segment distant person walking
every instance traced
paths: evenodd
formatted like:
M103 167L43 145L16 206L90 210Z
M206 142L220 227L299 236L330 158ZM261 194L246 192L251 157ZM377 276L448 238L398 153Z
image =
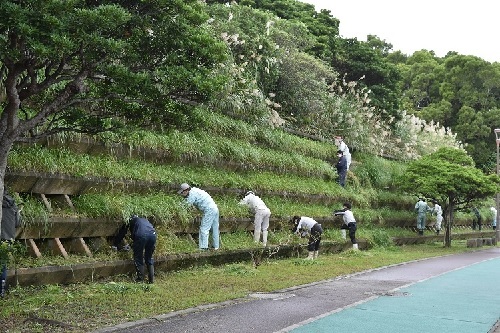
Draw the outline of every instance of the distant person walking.
M308 249L308 255L307 260L312 260L318 258L321 238L323 231L321 224L309 217L303 216L293 216L291 222L293 226L292 232L303 237L309 234Z
M187 203L195 207L203 213L199 230L199 249L203 251L208 250L208 241L210 230L212 233L212 243L214 250L219 250L219 211L218 207L210 195L205 191L196 187L192 187L186 183L180 185L178 193L185 198Z
M263 246L267 246L268 233L269 221L271 213L270 210L259 196L255 195L253 191L248 191L243 198L239 203L241 205L247 205L254 216L254 242L259 243L262 232L262 240Z
M345 142L344 141L342 136L336 136L335 139L336 144L338 148L338 150L342 151L343 155L346 159L347 165L347 170L349 170L351 163L351 154L349 148Z
M148 273L148 283L154 283L154 262L153 255L156 245L157 237L156 232L152 224L145 218L133 215L119 230L114 240L114 247L117 251L121 248L121 244L129 229L131 234L133 254L136 271L136 282L144 282L144 272L145 274L144 264L145 262Z
M423 197L420 197L418 201L415 206L415 211L417 214L417 227L419 235L423 235L424 234L424 230L426 226L426 216L427 212L431 212L432 210L428 205Z
M432 213L436 214L436 225L435 223L436 234L439 235L441 229L441 225L443 220L443 214L442 207L439 205L437 200L433 200L434 207L432 209Z
M493 230L495 230L497 225L497 210L494 206L490 207L490 211L491 211L493 216L492 217L492 226Z
M476 228L477 225L480 232L482 228L482 217L477 207L474 206L471 211L472 211L473 215L473 219L472 228L474 231Z
M358 244L356 239L356 235L357 227L355 218L351 209L351 203L345 202L343 205L343 209L334 212L334 216L343 216L343 223L341 227L343 238L345 238L346 229L348 230L350 239L353 246L353 249L358 250Z
M347 163L346 159L343 155L343 152L340 150L338 150L337 153L338 160L336 166L337 171L338 175L338 182L340 186L345 187L345 184L347 172Z

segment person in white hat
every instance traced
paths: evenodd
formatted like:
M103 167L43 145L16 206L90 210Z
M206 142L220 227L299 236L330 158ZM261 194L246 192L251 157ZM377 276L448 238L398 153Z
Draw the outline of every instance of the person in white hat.
M244 198L238 203L241 205L247 205L252 213L254 214L254 242L260 242L261 233L262 231L262 240L263 246L267 246L268 231L269 223L271 212L270 210L259 196L255 195L253 191L246 191Z
M201 221L199 232L199 249L203 251L208 249L209 232L212 231L212 244L215 250L219 250L219 212L218 207L210 195L205 191L196 187L192 187L186 183L182 183L178 192L178 194L182 195L186 200L188 204L193 206L200 210L203 214Z

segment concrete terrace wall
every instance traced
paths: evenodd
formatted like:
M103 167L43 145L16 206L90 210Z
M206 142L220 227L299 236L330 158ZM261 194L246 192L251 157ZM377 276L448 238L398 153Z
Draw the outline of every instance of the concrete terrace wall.
M17 285L21 286L55 284L66 284L99 280L111 276L123 274L132 276L135 271L133 260L116 260L118 261L98 262L60 266L48 266L33 268L16 268L8 271L8 284L12 286ZM206 252L189 254L178 254L155 257L155 268L159 271L165 272L205 265L216 265L253 260L256 265L267 258L291 258L304 256L307 251L305 245L283 245L268 247L229 251ZM337 253L352 247L348 241L342 243L322 242L321 253ZM359 243L360 249L367 249L369 245L362 239Z
M107 241L115 234L122 221L102 218L92 219L75 216L51 216L48 221L22 226L18 231L17 238L30 244L33 255L40 256L39 248L50 247L57 254L65 256L69 252L75 252L90 256L101 246L108 246ZM57 197L71 205L71 196L93 193L115 192L141 194L153 191L175 193L179 184L167 184L159 182L101 178L97 177L75 177L70 175L33 172L18 172L9 169L5 178L5 183L12 192L36 194L44 200L50 196ZM35 268L17 268L9 270L9 284L36 285L64 283L72 283L95 280L118 274L131 274L135 271L131 260L120 260L111 262L95 262L76 265L50 266ZM298 257L304 254L304 246L276 246L266 249L251 249L190 254L179 254L160 257L156 258L158 271L168 271L206 264L216 265L240 261L259 260L266 258ZM78 153L96 155L110 155L123 159L135 158L158 163L186 162L194 164L200 162L188 156L173 156L167 151L117 144L105 144L89 138L83 138L79 141L64 141L50 139L40 143L47 147L57 148L64 147ZM262 196L292 199L305 205L309 203L329 205L344 201L342 197L336 197L320 194L306 194L281 191L260 191ZM220 226L221 232L234 232L244 230L253 230L253 219L222 216ZM253 165L250 169L266 171L297 174L303 177L322 177L326 175L310 173L303 173L292 167L284 166L277 169L271 166L260 167ZM172 225L172 231L179 234L197 234L199 221L195 220L189 225ZM415 224L415 218L401 219L384 219L383 226L404 227L412 228ZM323 242L322 252L340 252L351 247L350 241L339 243ZM313 217L327 229L338 229L343 221L339 218L328 217ZM234 171L246 171L250 166L231 162L221 161L215 166ZM230 188L204 187L209 193L220 194L242 194L244 189ZM426 236L413 239L406 240L401 244L440 240L434 236ZM272 217L270 228L276 230L280 228L285 217L277 218ZM381 224L375 216L372 221L358 221L361 223ZM409 211L413 210L413 204L397 208ZM360 240L360 248L365 249L369 247L366 241ZM374 202L373 206L382 207L388 203ZM470 225L471 221L456 221L465 226Z

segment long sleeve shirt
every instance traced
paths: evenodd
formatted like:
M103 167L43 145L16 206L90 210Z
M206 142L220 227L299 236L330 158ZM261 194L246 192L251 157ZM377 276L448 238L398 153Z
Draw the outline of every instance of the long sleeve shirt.
M344 156L350 155L350 151L348 147L344 141L341 141L338 146L338 149L342 151Z
M258 210L267 210L268 208L261 198L252 193L251 193L247 195L238 203L241 205L247 205L252 212L254 213Z
M427 212L433 211L432 210L427 204L427 203L421 200L420 200L416 203L415 208L415 212L417 212L419 214L424 214Z
M194 206L201 211L205 213L205 212L215 210L219 210L216 204L210 195L205 191L196 187L192 187L189 192L189 194L186 198L187 203Z
M473 214L475 215L475 219L478 221L481 221L482 219L481 215L479 211L475 206L472 210Z
M148 235L156 233L154 228L150 222L145 218L137 217L133 217L130 221L122 226L119 230L114 240L114 246L119 247L120 244L129 230L131 234L131 239L135 241L138 238Z
M318 223L318 222L313 219L309 217L302 216L297 226L296 233L299 233L299 230L302 229L306 230L309 232L314 225Z
M442 217L443 212L442 209L442 208L439 204L435 204L433 208L433 212L437 215L435 216Z
M351 210L345 209L347 210L335 212L335 215L342 215L343 219L343 223L347 225L349 223L356 223L353 213Z

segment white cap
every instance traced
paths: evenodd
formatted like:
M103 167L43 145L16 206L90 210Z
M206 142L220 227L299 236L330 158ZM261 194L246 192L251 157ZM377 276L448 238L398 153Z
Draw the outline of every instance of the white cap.
M182 183L180 186L180 188L178 192L176 193L180 194L184 191L189 189L191 188L189 184L185 183Z

